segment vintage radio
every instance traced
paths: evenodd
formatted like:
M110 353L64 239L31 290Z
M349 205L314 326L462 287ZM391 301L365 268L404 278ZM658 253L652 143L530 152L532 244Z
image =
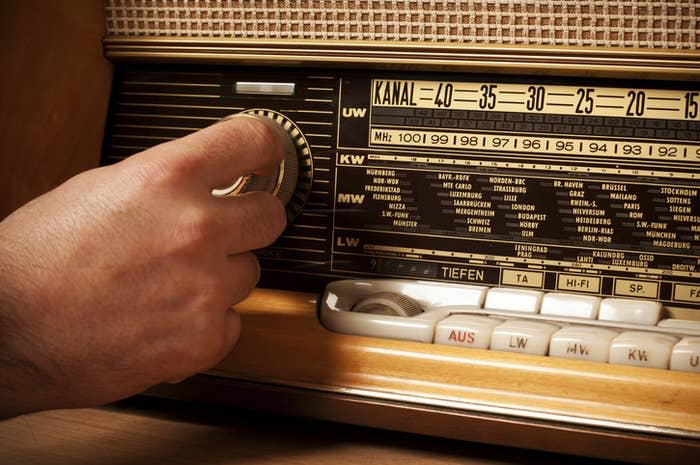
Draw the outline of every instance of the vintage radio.
M116 67L101 164L110 164L156 144L183 136L240 111L271 119L287 131L295 147L283 181L293 191L287 204L289 227L274 245L256 252L264 269L260 289L238 307L245 328L236 350L215 369L181 384L153 389L154 395L250 407L446 437L649 463L691 461L700 451L700 58L697 51L699 6L692 2L337 1L173 2L108 0L106 4L107 35L103 51Z

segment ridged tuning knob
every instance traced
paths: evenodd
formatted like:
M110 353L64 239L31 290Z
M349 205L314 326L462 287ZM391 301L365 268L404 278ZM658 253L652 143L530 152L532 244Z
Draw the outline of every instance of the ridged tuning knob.
M271 174L267 175L250 174L241 177L227 187L213 190L212 194L219 197L240 194L247 192L262 191L275 195L284 205L288 204L294 193L298 178L299 164L296 147L292 137L287 130L275 121L264 116L252 114L239 114L224 118L224 120L235 116L243 116L253 118L263 122L275 131L283 145L284 153L284 158Z

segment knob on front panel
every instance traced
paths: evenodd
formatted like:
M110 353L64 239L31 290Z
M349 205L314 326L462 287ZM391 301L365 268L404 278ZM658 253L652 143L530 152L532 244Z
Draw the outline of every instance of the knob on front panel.
M284 148L284 158L271 174L267 175L252 174L241 177L227 187L213 190L212 194L216 196L226 196L255 191L264 191L275 195L286 207L288 221L292 220L302 209L310 190L312 169L310 149L305 138L299 129L289 118L273 110L261 109L251 109L240 113L258 119L272 128L279 136Z

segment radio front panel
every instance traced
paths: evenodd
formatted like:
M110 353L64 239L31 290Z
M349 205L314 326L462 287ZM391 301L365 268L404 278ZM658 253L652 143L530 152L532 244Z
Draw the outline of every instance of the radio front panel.
M401 278L657 300L668 306L693 311L700 302L700 88L694 83L440 73L384 71L281 69L125 65L117 71L102 163L111 164L139 151L208 126L228 115L245 111L277 118L299 130L295 140L300 148L300 172L296 190L288 206L289 227L274 245L256 252L263 268L263 287L321 293L326 282L347 278Z

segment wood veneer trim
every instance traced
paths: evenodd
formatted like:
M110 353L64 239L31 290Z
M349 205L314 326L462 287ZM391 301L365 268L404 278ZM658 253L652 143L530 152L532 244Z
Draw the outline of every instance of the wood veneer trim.
M413 405L267 384L244 382L204 375L200 375L178 385L161 385L149 391L148 395L290 415L301 416L439 437L592 457L652 464L668 464L691 463L700 451L700 442L672 438L635 434L603 429L575 427L558 423L527 421L504 417Z
M330 332L321 326L316 317L316 295L259 289L246 301L237 307L242 316L244 328L239 345L225 361L212 372L219 376L342 392L365 392L379 398L412 398L419 405L480 405L520 411L525 415L552 415L585 423L595 420L645 429L668 429L700 435L700 408L696 401L700 396L700 383L696 374L582 362L499 352L472 350L445 346L344 335Z

